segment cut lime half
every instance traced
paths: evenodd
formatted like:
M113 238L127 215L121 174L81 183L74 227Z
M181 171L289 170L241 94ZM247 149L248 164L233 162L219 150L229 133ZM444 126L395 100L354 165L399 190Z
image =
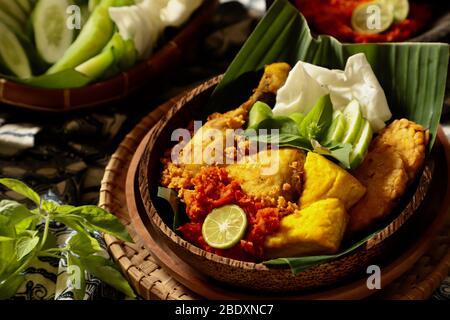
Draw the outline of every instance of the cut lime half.
M393 11L387 3L383 1L376 1L359 4L354 10L352 15L351 22L353 29L358 32L375 34L384 32L391 26L394 20L394 15Z
M244 237L247 226L247 218L245 212L238 205L228 205L214 209L209 213L204 222L202 228L202 234L205 241L211 247L219 249L228 249L233 247Z

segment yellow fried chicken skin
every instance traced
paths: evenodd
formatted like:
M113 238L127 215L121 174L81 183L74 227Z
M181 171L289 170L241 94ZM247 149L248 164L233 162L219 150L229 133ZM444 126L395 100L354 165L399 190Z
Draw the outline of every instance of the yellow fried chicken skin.
M305 161L305 153L301 150L290 148L283 148L276 150L264 150L254 155L246 156L239 163L228 165L226 169L229 175L234 179L240 183L241 187L246 194L260 199L269 197L275 199L281 196L290 201L297 201L301 192L302 182L303 165Z
M347 210L349 209L362 198L367 189L354 177L344 169L319 154L312 152L308 152L304 167L304 185L302 194L299 203L300 207L304 208L317 201L329 198L336 198L341 200Z
M248 119L248 114L250 109L256 101L262 101L268 103L272 103L279 88L283 86L288 76L290 68L289 64L280 62L267 65L258 86L248 100L236 109L223 113L215 113L210 115L207 122L197 131L189 142L182 141L185 145L176 145L176 163L170 159L162 159L164 167L161 182L163 186L178 190L192 187L191 179L197 175L203 166L208 165L222 165L214 159L226 159L228 156L226 148L227 135L233 135L232 131L227 129L238 129L243 128ZM236 144L239 142L239 137L233 137L228 139L237 139Z
M265 241L265 252L268 258L291 257L301 257L301 256L333 254L338 251L346 229L348 218L343 202L335 198L331 198L318 201L303 209L296 211L292 214L281 219L279 231L267 237Z

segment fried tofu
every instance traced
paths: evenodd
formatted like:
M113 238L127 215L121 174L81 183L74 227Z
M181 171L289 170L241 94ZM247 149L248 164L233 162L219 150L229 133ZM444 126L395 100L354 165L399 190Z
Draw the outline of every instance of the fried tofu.
M322 156L311 151L307 155L304 170L304 186L302 194L300 198L299 204L302 209L317 201L329 198L336 198L341 200L347 210L349 209L362 198L366 191L366 189L358 180L345 170L339 166Z
M429 140L429 131L420 125L406 119L394 120L389 126L388 126L381 131L379 136L373 141L373 148L378 148L384 145L390 145L396 150L402 159L408 174L409 179L413 179L418 171L423 165L425 158L426 150Z
M301 192L301 186L303 167L305 160L305 153L301 150L290 148L283 148L276 150L265 150L253 155L244 157L239 163L227 165L226 169L230 177L239 182L244 192L249 195L258 198L269 198L276 199L281 196L290 201L296 202Z
M291 257L297 257L313 255L323 255L336 253L339 249L347 225L348 217L343 202L338 199L332 198L318 201L303 209L296 211L292 214L281 219L279 231L267 237L265 241L265 251L268 258Z
M389 145L380 145L370 151L363 162L355 172L355 177L367 188L367 192L363 198L349 211L350 220L348 230L349 234L364 231L371 227L375 223L389 214L405 191L408 184L408 174L405 168L402 158L395 148Z

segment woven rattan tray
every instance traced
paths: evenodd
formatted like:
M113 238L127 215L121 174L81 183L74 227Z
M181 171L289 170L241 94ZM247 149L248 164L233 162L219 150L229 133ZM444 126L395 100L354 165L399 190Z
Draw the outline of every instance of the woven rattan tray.
M149 114L128 134L112 157L106 169L101 188L99 205L109 211L118 216L127 227L135 242L134 244L122 242L106 234L105 239L110 252L121 268L138 294L145 299L180 300L197 299L199 297L179 283L160 267L147 249L143 245L136 233L131 223L125 198L125 187L127 171L134 153L142 140L151 128L178 99L174 98L161 106ZM433 241L428 251L414 264L412 268L401 276L395 281L376 294L375 297L385 299L428 299L434 291L448 274L450 269L450 214L445 226Z

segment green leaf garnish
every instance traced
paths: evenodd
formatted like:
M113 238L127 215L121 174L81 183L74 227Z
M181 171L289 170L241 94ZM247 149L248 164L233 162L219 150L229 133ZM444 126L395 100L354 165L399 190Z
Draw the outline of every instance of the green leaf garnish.
M0 179L0 183L32 200L38 207L31 210L25 206L9 199L0 201L0 299L6 299L12 297L25 279L24 272L29 265L38 257L44 256L66 260L68 267L73 266L78 268L81 272L73 289L75 299L83 299L85 295L85 270L91 272L102 280L131 297L135 296L130 286L120 272L110 260L97 256L103 250L98 242L90 233L94 231L109 233L123 240L132 241L125 228L115 216L100 208L93 206L85 206L77 207L66 205L61 205L51 200L41 199L37 193L23 183L13 179ZM65 224L76 232L68 242L67 246L63 248L58 248L55 236L49 232L50 221L57 221ZM44 221L44 230L38 230L36 226L39 221Z
M31 200L38 206L40 205L40 198L38 194L33 190L25 184L23 182L13 179L5 178L1 178L0 180L0 184L4 185L6 187L27 198Z

